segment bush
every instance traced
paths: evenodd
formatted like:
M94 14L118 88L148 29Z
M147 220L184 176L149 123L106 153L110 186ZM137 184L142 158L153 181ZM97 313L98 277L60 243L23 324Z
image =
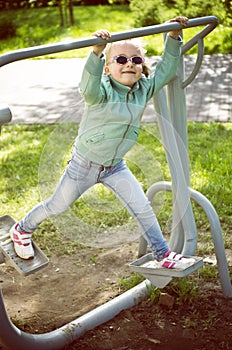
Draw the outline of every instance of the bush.
M0 40L3 39L7 39L15 36L17 28L13 19L6 18L2 18L4 19L0 22Z
M151 0L147 0L143 1L143 6L141 6L141 0L131 0L130 3L130 8L135 18L135 26L140 27L148 26L158 24L162 22L163 20L162 15L162 11L164 8L164 4L163 0L159 0L155 1Z
M189 18L193 18L205 16L216 15L219 19L221 22L225 19L226 13L225 6L224 8L223 0L219 0L218 2L212 2L212 0L176 0L175 3L174 7L177 15L182 14L188 17Z
M215 31L218 35L217 40L207 40L207 44L205 46L205 53L209 54L217 53L232 54L232 39L231 41L232 33L231 27L232 21L232 14L231 7L232 1L228 0L221 0L214 2L211 0L206 0L202 2L202 0L159 0L155 1L151 0L143 0L141 7L141 0L130 0L130 8L134 17L134 26L141 27L163 23L169 19L178 15L183 15L189 18L194 18L214 15L218 17L219 25ZM196 53L197 48L196 47L191 50L191 53ZM147 52L150 54L156 54L156 52L150 52L150 47Z
M231 6L229 0L220 0L217 2L212 2L212 0L206 0L202 2L202 0L160 0L155 1L151 0L143 0L143 6L141 6L141 0L130 0L130 7L134 15L135 19L135 25L144 26L152 25L161 23L167 19L162 16L162 13L170 13L171 16L179 15L181 14L186 16L190 18L202 17L203 16L216 15L221 23L226 20L228 16L232 16L230 14Z

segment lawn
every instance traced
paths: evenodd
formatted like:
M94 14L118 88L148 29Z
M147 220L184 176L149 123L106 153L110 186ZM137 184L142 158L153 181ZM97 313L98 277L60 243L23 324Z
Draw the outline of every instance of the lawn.
M55 125L7 125L3 127L0 141L1 147L0 170L1 175L0 184L1 215L9 214L19 220L29 209L51 193L70 156L71 146L77 131L77 125L69 124ZM231 214L231 197L232 187L231 183L232 169L231 149L232 145L232 123L189 123L189 154L191 173L191 187L200 192L210 200L217 211L220 219L226 248L231 247L232 243L231 231L232 227ZM159 135L156 124L142 124L140 134L137 145L127 156L128 165L142 184L145 191L156 181L165 180L170 181L170 176L163 148L159 140ZM100 230L114 229L123 225L135 225L126 211L110 192L98 184L93 190L88 192L78 201L73 205L72 210L84 223ZM157 196L158 203L155 208L164 233L168 234L170 230L171 214L171 195ZM207 242L203 252L212 253L214 248L209 236L204 234L210 230L208 221L202 209L193 204L196 221L202 242ZM38 229L38 240L41 232L59 233L57 227L48 221ZM51 147L56 149L56 158L50 158ZM53 250L53 241L45 243L50 244L49 251ZM55 143L51 142L56 134ZM65 134L67 142L63 140Z

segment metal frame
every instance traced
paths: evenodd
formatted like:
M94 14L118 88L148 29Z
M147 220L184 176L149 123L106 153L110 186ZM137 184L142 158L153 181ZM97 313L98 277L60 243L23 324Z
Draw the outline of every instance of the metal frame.
M224 248L220 227L216 212L210 203L205 197L189 188L189 175L187 151L186 109L184 88L191 82L199 71L203 55L203 38L215 28L218 22L217 17L209 16L200 18L190 19L186 28L198 26L207 26L183 46L183 54L197 43L199 48L196 64L190 77L184 80L184 67L182 58L178 75L168 86L167 98L163 89L154 99L155 107L159 114L158 122L163 143L167 153L167 157L172 177L172 184L166 183L151 186L147 194L152 199L157 190L165 190L172 191L175 201L173 206L174 228L170 243L186 254L192 255L196 249L197 237L195 223L191 207L190 198L196 200L206 212L212 226L214 243L219 266L220 277L224 296L230 298L232 294ZM15 343L18 350L58 350L69 344L85 332L109 320L122 310L133 306L146 297L152 284L147 280L136 287L57 330L49 333L38 335L25 333L18 329L10 320L5 309L2 295L0 292L0 313L1 317L0 338L3 344L9 349L15 349ZM0 66L23 59L29 58L105 43L102 38L89 38L67 43L59 43L51 45L44 45L11 52L0 56ZM178 23L164 23L164 24L113 34L109 40L109 42L161 33L184 28ZM140 254L144 254L146 250L146 243L141 239L139 249ZM0 108L0 123L2 118ZM172 162L175 158L175 168ZM178 176L175 174L178 169Z
M183 46L183 54L187 51L192 47L200 40L201 40L208 34L217 26L218 22L217 17L213 16L207 16L199 18L190 19L186 27L184 27L177 22L167 23L126 31L121 32L112 34L110 39L107 40L108 43L113 42L131 38L146 36L154 34L169 32L169 31L174 30L199 26L207 26L195 36L187 43ZM90 38L82 39L77 41L73 41L68 43L57 43L48 45L44 45L13 51L9 53L4 54L0 56L0 67L12 62L24 59L36 57L66 51L87 47L92 46L98 44L105 44L105 40L95 37Z
M8 105L4 105L0 106L0 135L1 133L1 129L2 125L3 125L10 122L12 118L12 114L10 109Z
M156 94L153 99L154 106L157 113L157 118L160 132L170 170L172 181L173 207L173 220L172 231L169 243L170 248L185 255L194 255L197 245L197 230L191 204L192 198L200 205L205 212L210 222L219 270L219 276L224 296L232 298L232 290L220 223L216 211L208 199L198 192L194 191L194 197L192 197L193 190L190 187L188 152L187 120L185 87L191 83L198 72L203 58L204 48L203 37L208 34L209 27L206 27L188 42L184 45L177 75L167 86L167 94L164 88ZM183 54L195 44L198 44L198 53L195 66L190 76L184 81L184 63ZM143 237L141 237L139 247L139 256L146 255L147 243ZM153 189L157 184L153 184L148 190L147 194L151 202L153 201ZM163 190L169 190L164 181ZM197 197L201 198L200 202Z

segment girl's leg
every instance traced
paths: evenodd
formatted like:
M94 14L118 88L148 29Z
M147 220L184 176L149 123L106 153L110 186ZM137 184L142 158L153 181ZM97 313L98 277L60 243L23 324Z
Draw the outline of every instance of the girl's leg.
M125 163L126 162L121 162L117 170L111 173L109 171L102 175L100 179L103 184L112 190L115 194L122 202L132 216L135 217L142 231L144 237L147 241L152 251L153 255L156 260L161 260L165 255L168 251L168 246L166 241L163 236L158 222L151 205L146 196L141 186L137 180L128 168Z
M79 154L75 154L69 163L64 172L57 186L55 191L52 196L43 202L34 207L19 223L19 230L27 232L32 232L46 219L56 215L60 214L68 209L72 203L74 203L81 195L85 191L90 187L95 184L98 176L98 172L96 167L92 167L90 162L80 155Z

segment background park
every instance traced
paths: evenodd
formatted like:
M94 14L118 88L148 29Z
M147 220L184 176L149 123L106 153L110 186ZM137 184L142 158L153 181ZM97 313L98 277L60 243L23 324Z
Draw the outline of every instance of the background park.
M72 213L82 221L83 225L75 228L75 235L62 231L62 222L47 221L37 230L34 239L50 259L49 267L25 279L7 265L0 265L1 276L0 280L9 315L18 327L28 332L43 333L55 329L139 283L144 279L141 275L129 272L128 264L136 258L138 242L130 239L131 232L139 234L136 224L110 193L99 185L72 206ZM186 278L174 279L163 291L154 287L149 298L131 310L123 312L113 320L90 332L72 344L69 349L89 350L158 349L230 349L232 336L229 330L232 324L231 301L223 298L216 265L214 248L208 220L203 210L193 203L193 207L199 236L196 255L203 257L211 263ZM230 60L232 52L231 21L231 1L221 0L216 3L208 0L172 0L142 1L137 0L125 1L94 1L0 0L0 54L27 47L86 38L99 28L106 28L112 33L164 22L180 13L191 18L213 15L218 17L219 25L205 39L205 55L218 57L222 55ZM51 190L69 157L71 146L77 132L78 124L65 118L63 123L15 122L13 117L12 122L2 127L0 142L0 191L1 215L9 214L18 220ZM215 207L220 220L230 273L232 273L232 209L231 205L232 147L231 107L226 122L220 122L220 116L213 122L204 121L200 123L193 120L188 122L189 154L191 177L191 187L205 195ZM157 178L171 181L164 150L161 144L157 124L153 122L143 122L138 142L150 156L142 160L138 150L128 155L127 161L136 176L142 183L145 191ZM158 198L159 204L154 204L158 219L167 239L170 235L172 203L171 195L165 193L165 197ZM106 236L106 247L89 246L81 237L88 224ZM159 34L143 38L150 61L163 52L163 36ZM67 59L67 66L70 59L83 59L89 53L89 47L46 56L38 59L54 60ZM165 293L173 299L172 305L163 305L159 302L161 293ZM49 156L55 138L57 155L55 167ZM184 40L189 40L200 28L192 28L184 31ZM145 171L154 168L154 161L159 169L159 174ZM198 51L195 46L189 53L193 58ZM108 209L103 211L106 202ZM65 140L60 142L61 134Z

